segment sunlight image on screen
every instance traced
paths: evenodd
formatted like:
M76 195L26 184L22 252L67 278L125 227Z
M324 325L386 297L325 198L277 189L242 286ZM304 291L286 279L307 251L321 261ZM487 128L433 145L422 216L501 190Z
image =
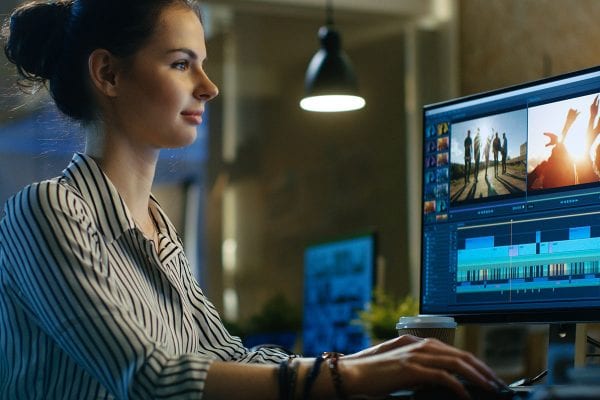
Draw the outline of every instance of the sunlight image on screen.
M599 142L598 135L600 131L598 127L598 93L583 96L530 108L528 128L529 138L527 177L529 191L557 188L599 181L599 173L596 160L600 161L600 157L596 157Z
M451 175L450 198L452 204L465 203L493 197L524 193L526 188L526 175L525 170L527 139L527 109L514 111L451 124L452 139L451 146Z

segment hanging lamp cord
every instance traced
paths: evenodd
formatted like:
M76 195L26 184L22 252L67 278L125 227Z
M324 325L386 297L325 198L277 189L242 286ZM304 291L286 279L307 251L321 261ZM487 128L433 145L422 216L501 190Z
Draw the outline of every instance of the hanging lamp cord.
M326 3L326 25L331 28L334 24L333 9L333 0L327 0Z

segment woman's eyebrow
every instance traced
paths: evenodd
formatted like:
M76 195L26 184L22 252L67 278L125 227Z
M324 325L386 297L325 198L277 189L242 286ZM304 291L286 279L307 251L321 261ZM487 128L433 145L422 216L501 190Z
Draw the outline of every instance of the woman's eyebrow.
M186 54L195 60L198 59L198 55L192 50L188 48L175 48L177 49L172 49L166 52L169 53L167 54L178 52L182 52Z

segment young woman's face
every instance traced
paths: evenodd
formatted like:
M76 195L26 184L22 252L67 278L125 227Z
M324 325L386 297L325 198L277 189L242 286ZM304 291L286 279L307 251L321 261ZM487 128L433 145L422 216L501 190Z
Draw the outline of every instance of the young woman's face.
M210 81L203 68L206 52L203 27L195 12L182 6L169 6L162 11L155 31L144 47L138 51L119 78L119 95L114 99L113 108L120 134L125 134L137 144L154 148L170 148L188 145L195 140L197 127L201 122L206 102L218 95L218 88Z

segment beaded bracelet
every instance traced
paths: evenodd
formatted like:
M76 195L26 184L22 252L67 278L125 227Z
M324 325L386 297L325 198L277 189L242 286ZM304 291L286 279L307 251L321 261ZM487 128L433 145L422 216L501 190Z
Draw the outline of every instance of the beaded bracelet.
M338 360L343 354L335 352L326 352L321 356L328 361L328 365L329 369L332 379L336 394L337 400L346 400L347 398L343 385L342 378L338 368Z
M287 399L291 400L295 400L295 390L296 386L297 374L299 366L299 362L293 362L296 361L292 358L288 358L288 364L289 362L288 369L289 373L288 380L289 384L288 388Z
M279 400L287 400L287 396L289 392L288 368L288 360L284 360L279 363L278 377L279 393Z
M293 400L295 397L295 391L297 374L299 366L297 362L294 362L294 357L291 357L279 363L278 377L279 393L279 400Z
M326 359L323 357L316 357L310 372L306 377L304 384L303 400L308 400L310 396L310 392L313 385L320 371L321 364Z

